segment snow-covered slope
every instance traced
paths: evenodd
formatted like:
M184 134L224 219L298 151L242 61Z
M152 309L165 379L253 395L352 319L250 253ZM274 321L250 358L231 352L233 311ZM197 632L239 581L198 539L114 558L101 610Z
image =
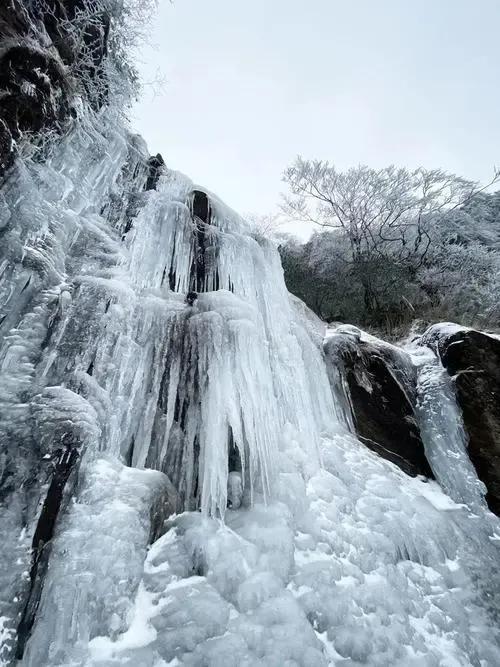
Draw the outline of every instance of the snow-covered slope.
M444 484L411 478L361 445L346 424L344 399L331 390L317 334L286 292L278 255L272 245L253 237L243 220L180 174L164 169L154 190L144 190L148 179L146 146L126 131L120 118L108 110L95 120L80 124L44 164L18 162L1 193L0 294L1 298L0 417L2 456L1 601L4 664L38 666L293 665L498 666L498 519L449 485L472 474L463 455L436 461L455 468ZM423 380L422 418L431 420L440 392ZM437 423L427 429L429 449L447 441L446 425Z

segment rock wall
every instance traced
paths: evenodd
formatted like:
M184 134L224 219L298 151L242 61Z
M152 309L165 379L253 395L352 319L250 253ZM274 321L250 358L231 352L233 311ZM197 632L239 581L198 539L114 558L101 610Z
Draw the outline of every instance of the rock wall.
M75 100L76 94L83 95L94 108L99 108L105 100L106 88L105 81L98 91L87 84L103 76L99 69L107 53L110 18L104 7L102 11L91 10L88 0L72 0L66 3L59 0L35 0L31 3L18 0L7 0L0 8L0 175L12 164L16 143L26 136L35 140L44 132L50 131L61 132L71 118L77 115Z

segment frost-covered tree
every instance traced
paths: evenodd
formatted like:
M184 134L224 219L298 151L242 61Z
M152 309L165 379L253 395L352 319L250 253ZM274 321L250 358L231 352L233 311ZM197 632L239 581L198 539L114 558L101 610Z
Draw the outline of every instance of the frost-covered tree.
M267 237L272 238L279 232L280 226L283 222L280 218L279 214L275 213L265 214L259 214L249 213L244 216L250 226L250 227L255 234Z
M352 297L357 302L360 290L365 320L379 324L406 311L413 312L421 294L419 273L429 264L434 245L440 245L438 229L458 211L474 200L483 189L475 183L440 170L409 169L392 167L377 170L362 166L341 172L328 162L303 160L300 156L285 172L284 179L290 188L282 208L290 218L316 224L323 230L334 232L334 236L321 235L309 244L316 248L315 255L321 258L315 262L314 272L330 273L335 263L335 274L347 276L348 293L356 287L356 298ZM332 242L342 253L332 254Z
M419 286L429 298L433 308L444 319L452 319L480 325L497 327L500 323L498 300L500 278L500 192L490 194L482 193L475 196L460 209L452 211L440 219L438 224L433 225L431 232L431 248L424 264L418 272Z
M132 61L134 52L147 38L147 32L153 14L157 4L156 0L77 0L71 3L63 3L58 0L30 0L31 14L41 19L46 29L68 68L69 74L94 107L101 106L108 98L117 96L127 99L134 97L138 91L138 76Z

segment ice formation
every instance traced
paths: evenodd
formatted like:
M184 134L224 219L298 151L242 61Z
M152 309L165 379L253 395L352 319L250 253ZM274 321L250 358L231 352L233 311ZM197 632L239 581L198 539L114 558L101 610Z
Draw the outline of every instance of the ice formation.
M481 500L484 492L467 458L463 430L451 387L432 352L412 351L420 376L418 410L426 448L437 482L411 478L364 447L354 435L340 388L330 384L322 355L320 331L286 290L277 252L269 242L251 234L244 221L211 195L179 174L164 168L154 189L149 185L146 148L108 108L93 122L80 123L42 164L19 160L1 193L0 326L0 426L4 511L1 517L0 631L3 664L106 667L225 666L359 665L415 667L495 666L500 664L497 569L500 526Z

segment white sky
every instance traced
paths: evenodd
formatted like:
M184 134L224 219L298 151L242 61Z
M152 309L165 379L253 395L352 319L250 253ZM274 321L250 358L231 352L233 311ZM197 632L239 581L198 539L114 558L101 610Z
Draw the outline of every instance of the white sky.
M153 80L159 68L167 81L158 94L147 88L131 115L133 127L146 138L151 153L161 152L169 167L182 171L217 194L240 213L273 211L284 188L280 174L295 156L328 159L343 168L361 163L379 167L391 165L439 167L473 179L489 180L495 164L500 164L500 0L174 0L161 0L149 45L144 48L140 68L145 81Z

